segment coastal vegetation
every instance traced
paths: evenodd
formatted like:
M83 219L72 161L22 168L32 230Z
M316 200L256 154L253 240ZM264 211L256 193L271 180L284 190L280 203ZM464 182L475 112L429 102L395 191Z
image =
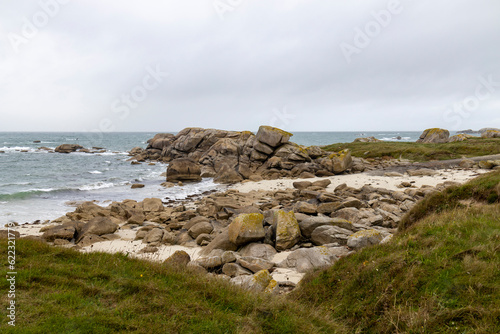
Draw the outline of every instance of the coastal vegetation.
M396 159L405 159L418 162L423 162L433 160L444 160L466 158L496 154L500 154L500 138L485 138L475 137L461 142L439 143L389 142L359 142L334 144L322 147L324 150L336 152L346 149L350 149L352 156L363 158L377 158L388 157Z
M498 203L500 172L494 171L463 185L432 195L413 208L402 221L400 231L389 243L366 248L340 260L327 270L317 270L307 275L296 290L287 296L271 296L251 293L237 288L224 281L183 269L129 258L124 255L99 253L83 254L73 250L49 246L38 241L19 239L17 243L17 306L19 311L15 327L8 327L6 321L0 323L1 333L108 333L112 332L233 333L432 333L496 333L500 332L500 224L500 207ZM3 279L0 289L8 291L8 283ZM1 249L7 249L6 241L0 241ZM7 299L2 298L3 308Z
M390 243L369 248L342 259L329 269L313 273L305 277L300 289L294 292L295 299L321 310L329 310L333 319L349 328L349 333L500 333L500 232L500 206L497 199L493 201L492 190L498 195L500 191L500 172L496 171L466 184L429 197L411 210L403 221L403 227Z

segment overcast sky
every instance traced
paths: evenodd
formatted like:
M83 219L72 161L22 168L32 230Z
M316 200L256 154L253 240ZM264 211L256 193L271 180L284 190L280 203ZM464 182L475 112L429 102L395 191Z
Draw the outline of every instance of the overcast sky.
M259 1L241 0L145 0L141 1L55 0L0 2L0 131L178 131L184 127L193 126L238 130L256 130L260 124L268 124L292 131L328 131L421 130L431 127L443 127L451 130L500 126L500 0L392 0L388 1L292 0Z

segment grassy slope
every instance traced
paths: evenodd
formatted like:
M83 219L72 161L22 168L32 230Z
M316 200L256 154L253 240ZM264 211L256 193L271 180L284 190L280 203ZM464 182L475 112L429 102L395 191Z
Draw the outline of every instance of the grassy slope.
M367 333L500 333L500 206L497 202L490 204L485 203L469 207L449 206L439 213L430 208L430 213L397 235L391 243L369 248L341 260L329 269L311 274L305 278L303 286L294 292L294 297L299 301L330 312L332 317L350 328L352 332ZM474 198L487 198L490 190L485 184L498 182L499 173L495 172L450 193L464 197L463 193L469 193ZM482 185L485 192L480 194ZM426 204L432 205L432 200Z
M334 144L324 147L325 150L332 151L339 151L347 148L351 149L353 156L365 158L374 158L378 157L389 156L397 159L402 158L420 162L432 160L444 160L495 154L500 154L500 139L493 139L473 138L464 142L460 142L440 144L429 144L401 142L352 143L348 143Z
M83 254L70 250L52 247L34 241L17 240L17 325L15 329L7 327L7 318L3 316L0 325L0 333L221 333L302 333L333 332L336 327L328 319L283 298L253 295L233 287L229 283L149 262L129 259L122 255L98 254ZM6 309L8 287L6 280L0 280L2 310ZM7 250L6 241L0 241L1 250Z

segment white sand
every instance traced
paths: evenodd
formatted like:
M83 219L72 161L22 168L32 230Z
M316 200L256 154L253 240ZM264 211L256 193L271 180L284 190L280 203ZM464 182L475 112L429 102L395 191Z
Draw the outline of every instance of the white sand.
M192 260L196 260L199 256L198 254L202 248L198 247L191 248L180 246L171 246L161 245L157 247L158 251L154 253L140 253L140 251L148 245L141 242L141 240L135 241L118 240L99 242L81 249L82 252L95 252L118 253L128 254L130 257L161 262L168 258L176 251L182 250L189 254Z
M275 191L293 188L293 182L302 181L308 181L312 182L324 179L329 179L332 183L327 187L327 191L332 192L339 185L344 183L353 188L360 188L367 184L377 188L384 188L390 190L403 190L397 187L400 183L415 181L414 186L419 187L424 185L435 186L446 181L451 181L463 183L475 177L484 171L459 170L449 169L447 170L437 170L438 173L432 176L417 176L411 177L406 174L402 177L376 176L365 173L342 175L320 178L298 179L289 179L267 180L256 182L247 182L235 185L232 188L244 193L255 191Z

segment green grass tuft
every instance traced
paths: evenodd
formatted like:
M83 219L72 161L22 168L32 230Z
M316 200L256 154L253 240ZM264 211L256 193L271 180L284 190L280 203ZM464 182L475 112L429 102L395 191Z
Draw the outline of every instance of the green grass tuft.
M485 202L489 204L498 203L500 194L500 171L494 171L478 177L463 185L450 187L441 192L435 193L427 196L410 210L402 219L400 223L399 229L404 230L411 226L424 217L434 212L441 212L459 207L463 207L462 201L466 200L478 202Z
M328 320L327 316L322 315L283 298L261 294L256 295L239 289L220 279L209 278L189 271L140 260L131 259L119 254L92 253L84 254L71 250L49 246L40 242L20 239L16 241L17 262L16 299L17 311L16 328L9 327L5 318L0 324L0 333L241 333L334 333L339 327ZM5 279L0 284L2 295L1 308L6 310L8 285ZM5 240L0 240L0 246L6 256L7 244Z

